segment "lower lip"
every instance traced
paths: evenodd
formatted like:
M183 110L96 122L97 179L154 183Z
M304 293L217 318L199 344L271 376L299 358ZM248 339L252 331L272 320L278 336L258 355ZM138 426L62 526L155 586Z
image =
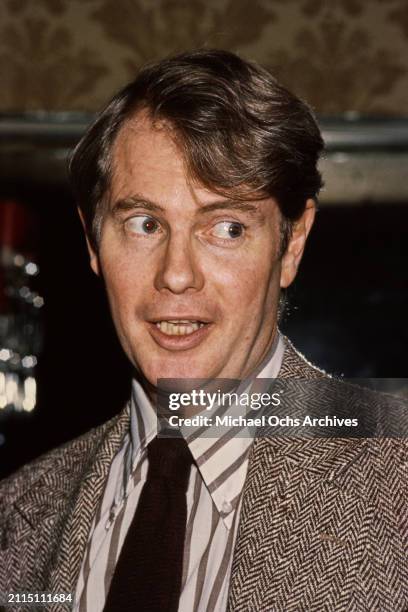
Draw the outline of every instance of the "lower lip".
M150 323L149 326L151 335L157 344L164 349L174 351L180 351L192 349L199 345L208 335L213 324L207 324L195 331L189 334L183 335L167 335L160 330L155 323Z

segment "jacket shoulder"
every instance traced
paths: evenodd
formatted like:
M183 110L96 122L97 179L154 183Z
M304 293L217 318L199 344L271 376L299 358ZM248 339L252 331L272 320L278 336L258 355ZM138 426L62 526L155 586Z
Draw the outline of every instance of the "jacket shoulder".
M330 374L329 374L308 360L292 343L286 336L282 336L285 344L285 349L281 367L278 377L281 378L303 378L307 379L324 378L331 378Z
M92 429L78 437L59 446L20 468L14 473L4 479L0 483L0 519L10 507L29 491L37 486L44 476L50 474L57 475L61 472L68 473L72 471L77 472L80 466L86 466L87 458L93 455L93 451L99 444L107 432L117 421L119 417L118 415L106 423Z
M365 436L371 438L401 438L400 444L405 447L408 436L408 402L406 397L372 389L358 381L343 379L329 374L314 365L291 344L290 340L285 338L285 351L279 378L282 378L293 408L298 407L300 411L307 409L317 414L313 416L336 416L346 418L356 417L358 421L358 437Z

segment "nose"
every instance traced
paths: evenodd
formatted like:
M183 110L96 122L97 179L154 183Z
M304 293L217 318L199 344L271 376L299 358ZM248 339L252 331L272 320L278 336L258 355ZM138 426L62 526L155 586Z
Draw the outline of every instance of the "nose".
M166 289L175 294L181 294L189 290L200 291L204 285L204 276L200 268L198 258L198 254L194 252L190 237L176 232L170 235L163 250L155 279L155 286L157 290L161 290Z

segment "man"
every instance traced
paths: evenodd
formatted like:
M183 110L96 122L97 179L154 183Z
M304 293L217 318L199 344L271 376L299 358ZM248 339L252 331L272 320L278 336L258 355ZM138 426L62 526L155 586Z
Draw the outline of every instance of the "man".
M155 403L160 379L234 379L256 385L261 379L305 379L329 384L325 374L308 363L277 330L280 293L294 280L313 221L321 178L316 166L322 147L321 135L309 108L281 86L262 68L221 50L187 53L146 67L102 112L76 149L71 164L71 176L87 238L92 269L104 280L119 341L135 369L131 402L115 419L26 467L2 484L0 590L73 594L74 610L286 611L305 610L405 610L408 606L406 552L408 517L406 505L406 442L400 439L333 438L261 435L254 438L226 434L217 439L199 438L158 441ZM345 397L342 384L335 382L336 394ZM379 402L369 393L364 405ZM48 609L64 609L55 602ZM176 471L170 472L174 454Z

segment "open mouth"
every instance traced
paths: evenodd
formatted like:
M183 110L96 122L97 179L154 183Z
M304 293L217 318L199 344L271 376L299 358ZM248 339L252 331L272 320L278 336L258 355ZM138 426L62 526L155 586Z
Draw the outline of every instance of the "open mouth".
M207 325L207 323L201 321L191 320L162 320L155 323L156 327L164 334L170 336L185 336L190 335Z
M181 351L190 350L199 346L207 338L214 326L215 321L211 320L198 318L196 314L187 315L187 313L178 317L169 313L167 319L163 312L163 318L154 318L149 321L149 332L156 344L168 351Z

